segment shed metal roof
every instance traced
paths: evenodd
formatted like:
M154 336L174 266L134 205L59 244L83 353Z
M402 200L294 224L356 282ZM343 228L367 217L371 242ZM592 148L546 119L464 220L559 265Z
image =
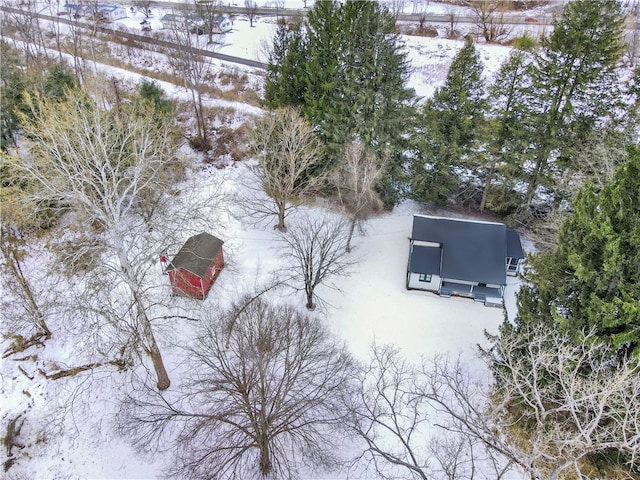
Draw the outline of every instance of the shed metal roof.
M506 285L507 230L505 224L470 220L414 215L412 238L414 240L440 243L442 247L441 276L450 279L500 285Z
M224 242L220 239L210 234L203 232L189 238L173 259L168 265L166 270L169 271L182 268L200 277L203 277L217 254L221 248Z

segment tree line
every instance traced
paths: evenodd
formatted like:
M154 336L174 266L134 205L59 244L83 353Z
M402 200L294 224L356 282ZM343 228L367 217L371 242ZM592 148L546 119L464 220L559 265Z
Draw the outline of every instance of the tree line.
M538 41L527 36L514 40L514 50L490 84L482 75L483 66L472 38L468 37L452 64L445 83L427 102L419 103L413 91L405 87L410 67L394 29L394 17L378 4L324 2L311 10L306 20L282 21L275 36L265 87L265 104L269 107L297 106L303 115L318 131L324 144L323 166L338 162L347 138L357 136L376 152L385 169L377 188L388 208L404 196L423 201L490 211L530 225L532 215L544 213L570 200L577 183L598 175L586 165L605 159L593 159L593 149L579 147L601 141L621 145L636 140L638 71L629 79L623 64L625 49L624 16L620 2L570 1L555 20L552 32Z

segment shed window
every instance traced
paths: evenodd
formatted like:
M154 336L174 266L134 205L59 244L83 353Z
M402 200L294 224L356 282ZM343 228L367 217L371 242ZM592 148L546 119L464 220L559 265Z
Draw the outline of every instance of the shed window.
M432 275L430 274L420 274L419 277L419 281L422 282L431 282L432 278Z

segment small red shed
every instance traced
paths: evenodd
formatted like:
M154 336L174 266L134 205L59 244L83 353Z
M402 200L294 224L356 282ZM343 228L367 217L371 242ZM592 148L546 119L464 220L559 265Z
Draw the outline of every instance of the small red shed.
M173 259L167 265L166 272L169 276L173 294L189 296L200 299L204 299L212 286L224 265L224 259L222 246L224 242L215 236L203 232L188 239Z

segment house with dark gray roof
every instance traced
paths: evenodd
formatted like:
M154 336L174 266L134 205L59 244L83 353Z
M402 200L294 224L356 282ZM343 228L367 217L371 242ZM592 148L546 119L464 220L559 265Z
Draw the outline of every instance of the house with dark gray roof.
M414 215L407 271L406 285L408 289L417 289L435 292L443 296L457 295L471 298L489 305L502 306L507 273L517 274L521 261L524 257L518 233L507 229L505 224L473 220Z

